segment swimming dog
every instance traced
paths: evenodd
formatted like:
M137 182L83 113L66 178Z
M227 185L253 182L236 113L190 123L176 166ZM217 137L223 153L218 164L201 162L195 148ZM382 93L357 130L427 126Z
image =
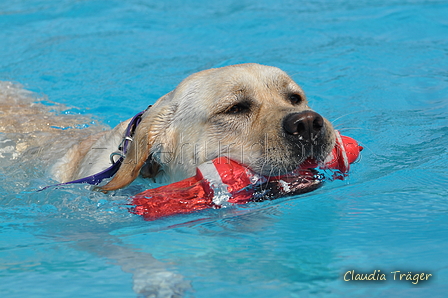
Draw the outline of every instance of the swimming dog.
M278 68L256 64L242 64L206 70L191 75L179 84L174 90L158 99L155 104L143 113L140 124L136 128L127 153L120 168L110 182L100 188L105 192L125 187L140 175L149 178L155 178L162 182L172 182L194 175L195 168L202 163L224 155L241 163L263 175L281 175L293 170L309 157L321 162L332 149L335 143L334 129L329 121L310 108L304 92L286 73ZM65 155L54 165L52 173L57 180L64 182L90 175L107 168L110 164L109 153L115 151L123 141L125 129L131 120L129 119L111 130L92 135L71 147Z

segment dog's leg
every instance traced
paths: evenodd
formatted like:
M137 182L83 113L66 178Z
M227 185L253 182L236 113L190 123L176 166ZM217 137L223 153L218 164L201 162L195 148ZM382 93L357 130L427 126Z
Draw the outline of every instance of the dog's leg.
M99 235L95 233L91 238L84 234L78 236L83 238L76 241L78 247L83 250L93 253L101 257L106 257L115 264L121 267L123 271L133 275L133 290L141 297L183 297L184 293L191 289L190 283L186 281L182 275L170 271L164 263L157 260L148 253L136 251L131 249L118 238L107 233L104 235Z

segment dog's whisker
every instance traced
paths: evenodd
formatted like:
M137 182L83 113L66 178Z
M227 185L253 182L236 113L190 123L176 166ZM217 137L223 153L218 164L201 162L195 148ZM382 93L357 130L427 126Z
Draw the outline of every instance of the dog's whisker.
M275 175L273 175L274 168L271 167L270 172L269 170L269 175L267 176L271 177Z
M338 128L339 131L357 130L362 130L373 131L375 130L365 128L363 127L348 127L346 128Z
M265 159L262 159L261 168L260 169L260 173L259 174L263 173L265 168L265 166L267 163Z
M341 119L350 115L366 112L368 112L368 110L362 110L360 111L356 111L342 115L341 116L336 118L331 121L332 124L334 125L335 122L340 120Z

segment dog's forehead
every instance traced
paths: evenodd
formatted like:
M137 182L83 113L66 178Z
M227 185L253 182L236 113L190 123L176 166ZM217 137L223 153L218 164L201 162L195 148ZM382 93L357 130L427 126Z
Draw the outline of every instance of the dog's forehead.
M204 73L204 79L209 80L209 83L213 85L219 85L229 89L233 89L239 85L246 88L270 88L274 89L283 88L289 84L294 83L286 73L278 68L256 64L244 64L240 65L236 65L217 69L208 73Z
M256 64L242 64L206 70L191 75L181 82L173 92L170 97L172 103L178 106L176 118L189 119L189 121L201 121L205 119L216 110L224 107L241 98L241 95L246 96L255 100L265 100L271 96L276 94L282 96L288 92L298 92L303 94L302 90L285 72L278 68Z
M255 64L242 64L206 70L193 74L183 81L177 88L177 92L185 94L187 98L193 94L197 94L197 100L203 99L208 100L212 97L219 97L228 95L234 92L255 92L268 89L271 91L285 91L285 89L290 89L293 91L303 92L299 86L281 69L274 67Z

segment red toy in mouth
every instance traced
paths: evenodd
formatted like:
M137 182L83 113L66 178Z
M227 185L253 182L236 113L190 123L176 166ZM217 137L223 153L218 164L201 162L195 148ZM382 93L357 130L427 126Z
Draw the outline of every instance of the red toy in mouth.
M342 135L336 130L336 144L332 151L320 165L312 159L308 159L292 172L282 176L268 177L256 174L248 168L226 157L219 157L198 167L196 175L178 182L139 193L131 198L133 207L130 212L143 216L146 220L152 220L171 215L189 213L209 208L220 208L227 205L236 204L242 204L253 201L259 201L308 192L316 189L324 182L315 168L340 170L341 175L337 178L342 179L348 174L350 163L355 162L363 148L353 139Z

